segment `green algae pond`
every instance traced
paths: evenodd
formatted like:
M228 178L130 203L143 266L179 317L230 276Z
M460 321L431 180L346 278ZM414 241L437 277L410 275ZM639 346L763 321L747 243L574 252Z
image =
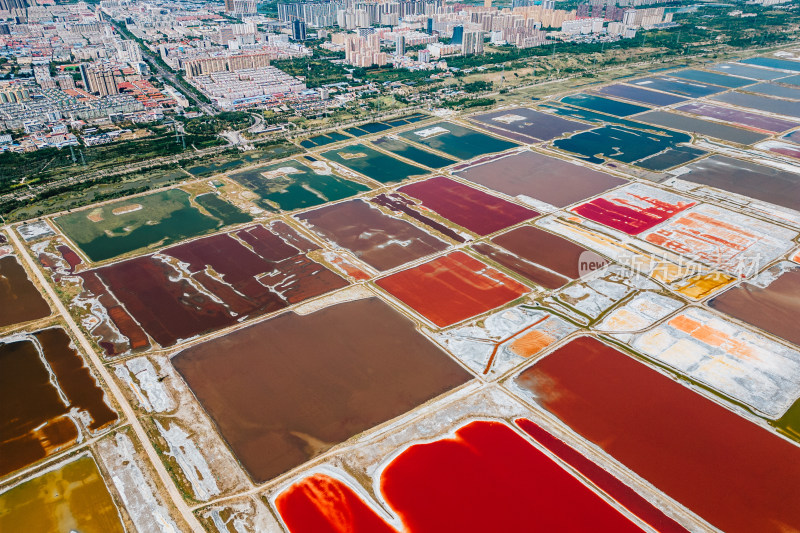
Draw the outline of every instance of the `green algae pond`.
M393 128L388 124L380 122L372 122L374 123L369 123L344 129L344 132L355 137L359 137L377 133Z
M362 144L354 144L320 154L330 160L362 174L378 182L386 184L400 182L412 176L419 176L427 174L428 170L402 161Z
M313 148L341 141L352 138L348 135L337 132L331 132L326 134L322 134L307 138L299 143L303 148Z
M440 122L435 124L425 126L421 129L403 132L399 134L403 138L429 147L461 160L471 159L477 156L504 151L519 146L518 143L500 139L450 122Z
M290 211L313 206L350 197L370 189L366 185L345 179L331 173L325 174L318 172L294 159L271 165L238 172L228 175L231 179L256 193L260 198L255 202L261 207L273 211L279 210Z
M239 168L288 156L298 152L298 148L290 144L282 144L243 153L233 158L223 155L218 156L199 164L188 167L185 170L194 176L202 176L231 171Z
M193 205L190 193L176 188L79 211L56 217L54 221L68 237L80 247L91 261L96 262L113 258L130 252L155 246L164 246L185 239L209 233L228 225L251 221L251 217L212 194L198 196L196 201L206 212Z
M416 122L428 118L427 114L415 113L407 116L397 118L364 124L357 126L346 128L342 132L356 137L360 137L377 133Z
M444 157L411 145L398 139L394 139L389 137L382 137L371 141L372 144L384 150L430 168L439 169L456 163L456 160Z

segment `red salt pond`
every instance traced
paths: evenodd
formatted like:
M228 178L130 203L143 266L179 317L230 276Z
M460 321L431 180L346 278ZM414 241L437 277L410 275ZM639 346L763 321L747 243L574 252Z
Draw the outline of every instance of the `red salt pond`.
M445 327L505 304L529 292L526 286L466 254L460 251L456 251L423 264L397 273L376 281L376 284L429 320L440 327Z
M67 246L63 245L57 246L57 250L62 256L69 266L69 272L74 273L76 267L82 264L82 260L77 253Z
M515 382L533 394L537 402L559 418L581 436L594 443L632 471L718 528L725 531L758 532L800 530L800 448L784 439L707 399L640 362L593 338L581 336L555 351L521 373Z
M641 194L635 194L627 188L610 194L605 197L600 197L575 207L571 210L586 218L624 232L630 235L636 235L657 225L678 213L692 207L696 203L679 201L674 204Z
M476 421L459 428L453 438L444 438L430 443L413 445L404 451L383 470L380 480L381 494L409 532L533 532L640 531L639 527L503 422ZM281 494L276 501L279 512L292 533L307 533L357 531L395 532L346 485L330 477L317 475L300 481Z
M376 533L396 533L395 529L389 525L350 488L345 483L324 474L314 474L294 484L279 495L275 503L280 514L289 531L293 533L336 533L353 532Z
M399 187L398 192L421 200L423 205L449 220L479 235L484 236L538 216L537 212L496 197L445 177L441 176Z
M330 263L342 273L358 281L367 281L372 277L361 269L347 258L333 253L332 257L328 258Z
M558 439L530 420L522 418L515 420L516 424L541 445L588 479L599 488L630 511L662 533L675 533L688 531L687 530L629 487L598 465Z

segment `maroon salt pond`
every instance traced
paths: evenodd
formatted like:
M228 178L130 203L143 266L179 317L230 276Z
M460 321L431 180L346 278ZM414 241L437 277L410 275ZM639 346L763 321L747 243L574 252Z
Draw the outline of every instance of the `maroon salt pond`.
M557 158L530 151L523 151L457 172L459 177L513 197L525 196L558 207L565 207L623 184L626 180Z
M491 242L501 246L511 253L505 253L485 243L477 243L473 248L502 265L540 285L552 289L559 288L571 279L578 279L581 274L600 268L607 263L603 258L566 239L535 227L524 225L492 238ZM591 266L581 270L581 263Z
M382 271L390 269L445 249L449 245L404 220L390 216L366 202L356 199L322 207L294 216L310 225L313 231L327 240L351 251L357 257L376 269Z
M345 280L309 258L281 237L260 226L254 226L229 234L218 234L162 250L159 254L140 257L99 268L86 274L96 274L103 283L99 290L105 288L161 346L168 346L197 335L232 325L246 317L258 316L346 286Z
M559 418L580 436L594 443L622 464L721 530L743 533L800 530L800 485L796 482L800 475L800 447L745 419L627 355L591 337L579 337L543 358L516 378L516 384L531 393L536 402Z
M690 102L676 108L677 110L736 123L740 125L749 127L757 130L778 133L792 129L800 125L800 122L791 121L750 112L743 111L739 109L715 105L699 102Z
M440 176L400 187L399 192L420 200L424 206L462 227L479 235L484 236L538 216L537 212L488 194L445 177Z
M744 281L710 300L708 304L711 308L755 326L800 346L800 330L797 323L797 318L800 314L800 266L785 262L770 268L775 277L762 286Z
M382 206L392 210L401 212L414 219L458 242L465 242L466 239L458 232L439 221L425 215L413 208L416 204L416 202L396 193L380 194L370 200L374 204Z

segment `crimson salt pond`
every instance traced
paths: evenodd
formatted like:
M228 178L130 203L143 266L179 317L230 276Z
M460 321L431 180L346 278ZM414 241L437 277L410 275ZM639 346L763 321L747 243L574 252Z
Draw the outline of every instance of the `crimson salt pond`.
M579 435L600 447L612 457L722 531L749 533L800 530L800 448L765 429L756 425L623 353L591 337L579 337L542 359L515 379L516 385L531 394L537 403L559 418Z
M402 452L387 465L380 475L380 493L402 522L405 531L422 532L544 532L613 531L617 533L641 531L637 525L553 460L503 422L474 421L458 429L453 437L411 446ZM395 528L389 524L343 482L324 474L315 474L295 483L277 497L276 506L290 533L319 533L349 531L396 532Z

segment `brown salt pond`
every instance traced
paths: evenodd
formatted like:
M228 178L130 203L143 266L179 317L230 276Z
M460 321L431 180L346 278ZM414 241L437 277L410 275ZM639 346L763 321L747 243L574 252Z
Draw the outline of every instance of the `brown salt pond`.
M379 209L361 200L350 200L299 214L297 218L309 224L315 233L337 245L352 251L355 256L380 271L387 270L445 249L449 245L405 221L385 214Z
M678 179L712 187L795 210L800 210L800 174L719 155L714 155L683 167Z
M75 351L70 338L61 327L42 330L30 335L16 335L0 341L0 475L7 474L33 463L74 443L84 425L91 432L102 429L117 420L117 414L105 402L104 393L79 354ZM84 421L78 422L78 418L70 412L74 409Z
M579 337L546 356L515 379L516 385L531 394L537 403L559 418L579 435L593 443L635 473L721 530L743 533L800 530L800 486L797 482L800 471L800 447L745 419L627 355L591 337Z
M568 133L583 131L592 127L583 123L563 118L552 114L546 113L523 107L517 107L493 111L488 113L470 116L470 120L481 125L491 132L522 142L531 143L550 140Z
M14 256L0 257L0 327L21 323L46 317L50 315L50 309L48 304L28 277L26 271Z
M84 456L14 487L0 495L0 531L11 533L19 532L44 533L121 533L125 531L118 511L92 457Z
M797 323L797 318L800 314L800 267L792 263L783 262L772 267L749 282L742 282L710 300L707 304L714 309L780 337L800 346L800 330Z
M492 238L492 242L503 247L524 260L535 263L570 279L578 279L581 275L605 266L606 262L603 258L568 240L555 234L530 226L521 226L510 231Z
M288 313L185 350L173 358L172 362L187 382L251 477L257 482L264 482L297 466L335 445L376 425L391 419L469 380L471 376L414 328L414 323L376 297L333 305L305 316Z
M596 195L623 184L626 180L573 163L531 151L525 151L520 153L496 159L487 163L474 166L457 173L459 177L513 197L526 197L558 207L564 207Z
M503 249L484 242L480 242L472 245L472 249L498 264L510 270L543 287L550 289L556 289L561 287L570 281L569 279L552 272Z

